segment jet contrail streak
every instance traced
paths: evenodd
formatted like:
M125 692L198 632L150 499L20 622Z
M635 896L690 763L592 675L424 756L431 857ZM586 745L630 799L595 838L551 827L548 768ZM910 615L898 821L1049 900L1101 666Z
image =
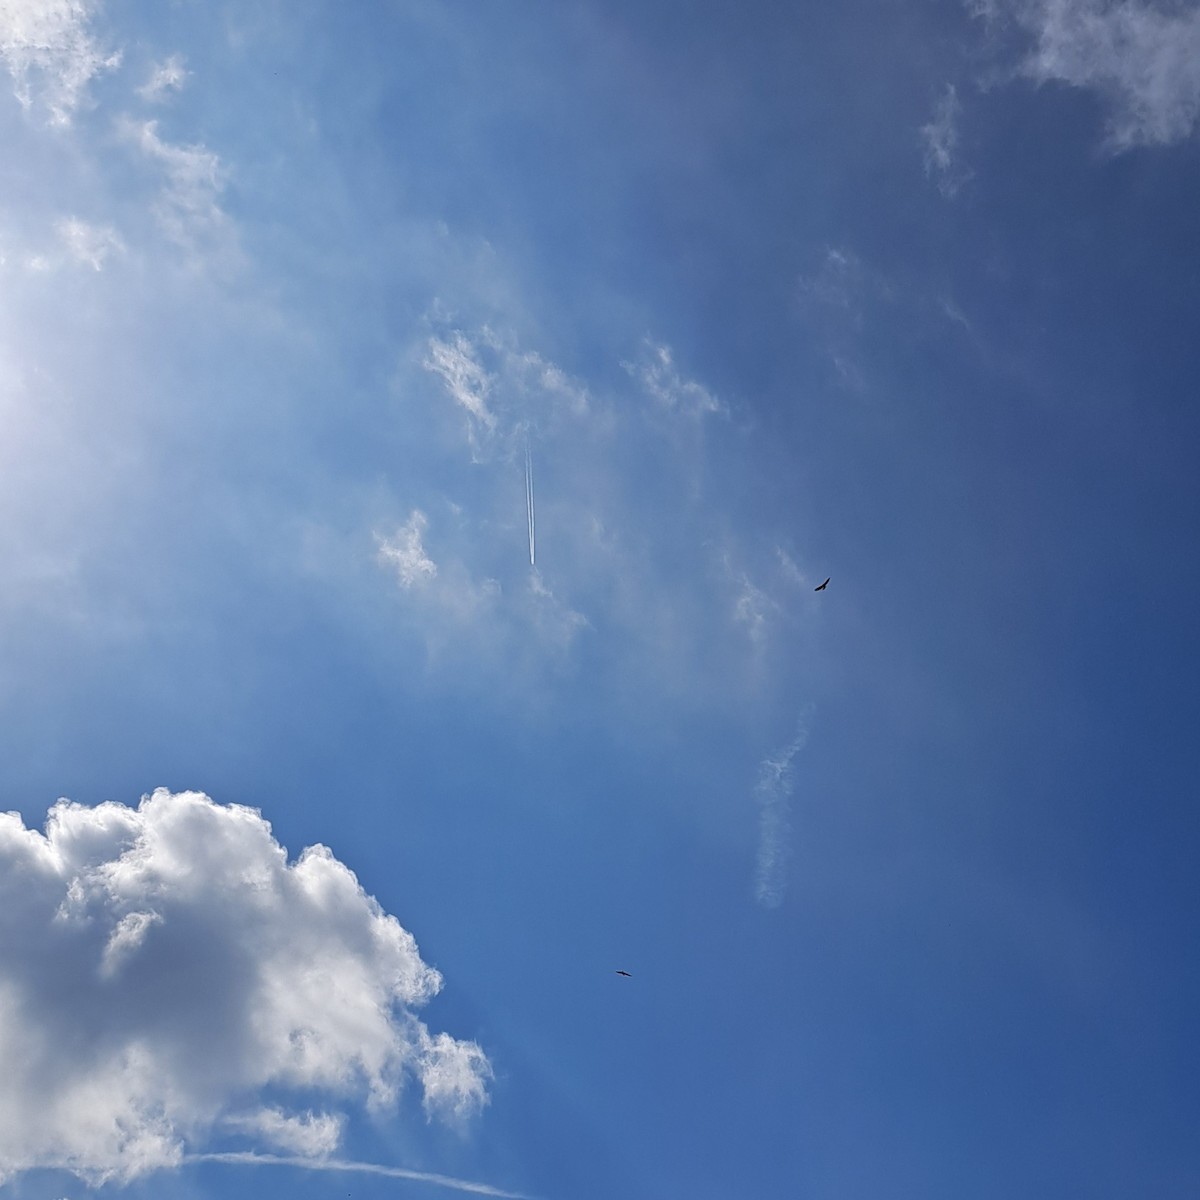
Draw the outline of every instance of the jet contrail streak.
M530 1200L522 1194L504 1190L485 1184L443 1175L372 1163L331 1159L311 1159L299 1156L286 1156L248 1152L217 1152L187 1155L184 1159L184 1163L220 1163L232 1165L292 1167L311 1170L358 1173L415 1181L504 1200Z
M529 553L531 566L535 566L536 535L535 522L534 490L531 451L528 441L526 441L526 480Z

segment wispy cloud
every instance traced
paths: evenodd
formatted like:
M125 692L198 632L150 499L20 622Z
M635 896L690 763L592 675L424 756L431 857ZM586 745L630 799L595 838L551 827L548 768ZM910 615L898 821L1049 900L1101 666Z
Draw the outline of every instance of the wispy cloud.
M236 1114L222 1120L221 1129L246 1136L257 1142L269 1144L289 1152L305 1161L329 1156L340 1146L346 1116L340 1113L314 1113L310 1110L290 1115L276 1106L267 1106L252 1112Z
M970 175L962 166L958 158L959 129L962 107L955 86L949 83L936 105L932 120L921 128L920 132L924 148L925 171L928 176L936 180L940 192L948 199L952 199Z
M437 577L437 565L428 557L423 544L423 533L428 524L428 519L422 511L414 510L406 524L390 539L376 534L379 560L394 569L401 586L406 590Z
M137 92L147 103L162 103L173 94L182 90L190 73L185 68L183 55L173 54L161 63L154 66L149 79Z
M428 344L428 352L422 363L426 370L433 372L441 378L452 398L467 413L469 434L473 448L497 429L497 418L488 405L493 379L480 362L476 347L462 331L454 331L448 338L430 337Z
M96 271L101 271L110 255L125 253L125 245L114 229L107 226L92 225L75 217L61 219L56 225L56 233L74 262L90 267Z
M486 1184L445 1175L374 1163L329 1159L310 1160L302 1157L243 1152L224 1152L188 1156L184 1161L198 1163L221 1163L240 1166L276 1166L341 1173L356 1173L423 1183L468 1193L499 1198L503 1200L531 1200L525 1194L505 1190Z
M157 121L134 122L126 117L118 127L140 150L144 157L161 168L165 181L153 210L168 237L189 251L223 248L231 235L231 222L218 202L226 181L226 171L218 154L201 144L179 144L164 140L159 134Z
M1138 145L1169 144L1190 136L1200 116L1200 10L1193 5L1140 3L1135 0L997 0L979 13L994 21L999 13L1008 15L1033 36L1036 45L1023 63L1022 72L1041 83L1055 81L1094 91L1103 97L1109 108L1107 142L1112 151L1122 151Z
M782 901L786 890L787 865L790 854L788 843L790 832L790 799L794 788L793 761L808 742L811 709L802 714L795 736L789 744L760 764L754 796L759 812L759 843L755 871L754 890L757 901L765 908L777 908Z
M0 6L0 53L13 79L17 98L27 111L42 103L48 111L52 124L68 125L76 109L84 102L88 83L98 75L119 65L121 54L103 50L90 32L90 22L99 5L93 0L5 0Z
M421 960L414 938L364 893L353 873L322 846L310 847L291 863L257 810L219 806L201 794L159 791L132 808L109 802L92 809L62 800L50 811L44 833L25 828L18 813L0 814L0 1139L0 1180L33 1168L68 1169L91 1183L134 1178L150 1170L178 1166L187 1150L200 1150L214 1126L294 1151L327 1155L337 1147L344 1103L355 1100L380 1109L392 1105L408 1077L419 1082L427 1112L458 1119L485 1104L490 1065L477 1044L432 1032L414 1015L441 987L441 975ZM280 1098L304 1097L296 1112L252 1102L264 1087ZM312 1111L314 1095L326 1098L326 1112Z
M641 356L636 360L622 363L623 367L639 382L647 394L664 409L694 417L725 412L725 405L697 380L684 378L675 367L673 352L669 346L646 339L643 343Z

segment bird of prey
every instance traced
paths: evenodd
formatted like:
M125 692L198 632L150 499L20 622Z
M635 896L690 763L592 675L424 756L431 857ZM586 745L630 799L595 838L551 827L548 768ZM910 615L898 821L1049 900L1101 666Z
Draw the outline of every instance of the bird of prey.
M621 976L628 977L632 977L630 973L626 971L622 970L617 970L613 972Z
M830 578L827 578L823 583L814 588L814 591L820 591L825 589L830 581Z

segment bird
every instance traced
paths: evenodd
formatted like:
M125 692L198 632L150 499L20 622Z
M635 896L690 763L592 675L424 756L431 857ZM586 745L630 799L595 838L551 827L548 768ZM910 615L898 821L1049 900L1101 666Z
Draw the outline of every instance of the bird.
M616 970L614 973L624 977L631 978L632 974L624 970Z
M814 591L821 591L825 589L830 581L830 578L827 578L823 583L814 588Z

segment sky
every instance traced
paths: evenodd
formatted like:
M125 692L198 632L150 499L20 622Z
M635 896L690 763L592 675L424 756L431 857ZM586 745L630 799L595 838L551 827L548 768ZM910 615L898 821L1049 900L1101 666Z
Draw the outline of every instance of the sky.
M1200 373L1200 7L1187 0L747 0L332 4L324 0L0 0L0 910L0 1200L502 1196L849 1200L1200 1195L1200 814L1197 809Z

